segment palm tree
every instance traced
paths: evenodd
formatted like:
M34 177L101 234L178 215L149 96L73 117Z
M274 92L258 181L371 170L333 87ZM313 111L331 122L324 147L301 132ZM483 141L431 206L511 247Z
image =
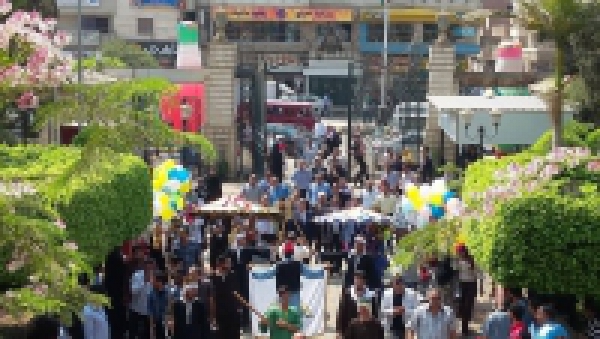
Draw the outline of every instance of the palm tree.
M589 16L585 14L590 2L586 0L520 0L517 15L522 25L527 29L536 31L552 40L555 45L555 62L554 85L549 94L550 102L550 115L553 131L553 147L558 147L562 145L562 136L563 120L562 111L564 99L565 83L565 58L571 43L572 36L583 29L588 24Z

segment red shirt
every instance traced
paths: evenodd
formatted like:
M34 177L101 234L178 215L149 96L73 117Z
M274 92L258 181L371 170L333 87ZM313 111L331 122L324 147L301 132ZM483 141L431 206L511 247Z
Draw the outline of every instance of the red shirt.
M525 328L525 324L521 321L516 321L511 324L509 339L521 339L523 333L526 329Z

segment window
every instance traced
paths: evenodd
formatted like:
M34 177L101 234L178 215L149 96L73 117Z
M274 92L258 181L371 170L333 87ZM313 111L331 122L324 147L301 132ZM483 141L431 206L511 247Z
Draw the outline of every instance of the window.
M428 43L434 42L437 39L439 30L438 25L435 23L426 23L424 24L423 25L423 42Z
M388 38L390 42L410 42L413 40L413 36L414 26L409 23L400 23L398 24L391 24Z
M154 34L153 30L154 26L153 22L153 18L138 18L137 21L137 31L138 35L152 35Z
M242 28L240 23L236 22L227 22L226 26L225 27L225 35L228 41L235 42L237 42L242 40L246 40L248 39L243 39L243 37L248 38L246 33L246 37L242 33Z
M370 42L383 42L384 39L383 24L382 24L371 23L367 25L367 41Z
M90 16L86 15L82 16L81 27L82 25L82 30L97 31L101 33L111 33L110 17L104 17Z

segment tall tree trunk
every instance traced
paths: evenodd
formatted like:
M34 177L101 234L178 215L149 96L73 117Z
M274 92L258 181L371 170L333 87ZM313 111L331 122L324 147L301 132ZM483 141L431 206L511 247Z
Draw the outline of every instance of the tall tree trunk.
M563 115L562 113L564 97L564 57L565 55L564 46L561 42L557 41L556 45L555 64L555 89L551 92L550 105L550 115L553 131L553 148L555 148L563 146L563 140L562 136L563 132Z

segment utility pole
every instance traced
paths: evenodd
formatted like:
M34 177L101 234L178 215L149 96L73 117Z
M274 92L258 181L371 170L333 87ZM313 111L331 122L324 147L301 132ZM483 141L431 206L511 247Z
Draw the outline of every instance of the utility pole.
M82 56L83 52L82 39L82 0L78 0L77 5L77 18L78 22L77 41L77 77L78 85L81 85L83 83Z
M348 92L347 92L350 96L347 105L347 163L348 168L347 171L347 181L350 182L352 177L352 114L355 97L354 88L355 90L354 81L354 76L353 71L354 65L353 61L349 61L348 64Z
M388 65L388 47L389 15L388 10L389 0L381 0L381 4L383 8L383 27L384 31L382 56L382 63L380 79L380 119L384 119L383 118L384 111L386 107L386 81Z

